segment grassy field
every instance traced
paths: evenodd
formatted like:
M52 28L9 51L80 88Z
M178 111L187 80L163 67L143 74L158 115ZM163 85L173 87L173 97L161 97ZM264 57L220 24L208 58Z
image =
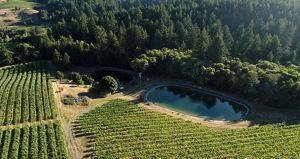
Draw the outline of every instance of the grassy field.
M206 127L199 124L186 121L163 114L143 109L134 104L127 101L119 100L115 100L81 116L74 124L77 136L89 136L90 142L95 151L89 155L100 158L300 158L300 124L293 125L277 124L251 128L234 130L228 129L219 129Z
M22 8L20 9L27 8L31 8L36 7L41 5L41 4L34 2L32 2L28 0L8 0L5 2L0 3L0 9L13 8Z

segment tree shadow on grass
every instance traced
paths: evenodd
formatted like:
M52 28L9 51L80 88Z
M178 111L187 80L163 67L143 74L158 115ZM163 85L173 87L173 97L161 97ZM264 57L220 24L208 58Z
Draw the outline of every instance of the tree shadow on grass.
M249 122L250 120L250 126L264 125L275 124L280 124L280 123L288 125L292 125L299 124L300 122L300 110L299 108L289 109L278 109L270 108L273 110L266 111L256 112L246 118Z

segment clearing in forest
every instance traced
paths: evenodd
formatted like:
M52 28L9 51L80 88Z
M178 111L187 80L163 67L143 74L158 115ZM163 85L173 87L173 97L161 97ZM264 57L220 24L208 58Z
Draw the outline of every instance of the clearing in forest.
M38 7L43 5L42 4L26 0L3 0L1 1L0 2L0 26L16 26L23 25L38 24L39 20L38 15L39 11L34 9L34 7Z
M36 7L42 5L40 4L32 1L26 0L3 0L1 1L0 2L0 9L13 8L18 8L22 9L27 8L31 8Z

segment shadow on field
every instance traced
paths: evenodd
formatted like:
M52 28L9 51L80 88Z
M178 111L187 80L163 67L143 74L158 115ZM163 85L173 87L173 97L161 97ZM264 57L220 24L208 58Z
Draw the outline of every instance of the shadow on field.
M256 106L255 111L255 112L247 117L245 118L250 122L250 126L262 125L275 124L280 124L280 123L288 125L292 125L299 124L300 122L300 108L296 108L284 109L275 108L259 105L261 106Z

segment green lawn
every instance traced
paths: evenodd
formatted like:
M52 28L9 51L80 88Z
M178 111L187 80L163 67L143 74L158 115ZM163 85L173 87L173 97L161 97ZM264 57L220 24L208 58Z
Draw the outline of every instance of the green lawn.
M116 100L107 104L81 116L74 124L74 128L78 136L85 135L92 137L92 143L95 150L94 155L100 158L300 158L300 124L290 125L282 124L278 124L235 130L211 128L199 124L186 121L163 114L143 109L134 104L127 101Z
M28 0L7 0L7 2L0 3L0 9L11 8L16 8L14 7L21 8L32 8L38 6L42 5L41 4L34 2L32 2Z

